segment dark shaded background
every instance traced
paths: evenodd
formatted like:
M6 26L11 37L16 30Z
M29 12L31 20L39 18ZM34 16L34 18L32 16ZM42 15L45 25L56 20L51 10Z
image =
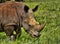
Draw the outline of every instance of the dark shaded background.
M0 0L0 3L8 1L16 1L21 2L19 1L28 2L47 2L58 1L59 3L60 0Z

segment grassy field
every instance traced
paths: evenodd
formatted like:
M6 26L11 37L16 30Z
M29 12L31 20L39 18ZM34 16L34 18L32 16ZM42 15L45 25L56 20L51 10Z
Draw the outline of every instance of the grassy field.
M35 6L35 5L39 4L39 8L38 8L37 12L34 13L35 15L36 20L41 24L44 22L46 22L47 23L44 29L40 32L41 34L42 35L38 38L33 38L28 34L25 32L23 28L22 29L22 34L20 38L19 39L15 39L17 40L13 42L14 41L9 41L9 38L5 35L4 31L3 33L0 33L0 44L60 44L60 2L32 2L34 3L30 2L26 2L26 3L30 8L34 8Z

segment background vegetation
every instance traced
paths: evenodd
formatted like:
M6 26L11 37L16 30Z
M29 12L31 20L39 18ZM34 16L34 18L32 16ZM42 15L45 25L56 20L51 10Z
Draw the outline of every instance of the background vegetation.
M46 22L47 23L44 29L40 32L41 34L42 35L38 38L33 38L28 34L25 32L23 28L22 29L22 34L20 38L19 39L15 39L17 40L13 42L14 41L9 41L9 39L5 34L4 32L0 33L0 44L60 44L60 2L58 0L54 1L55 0L50 1L50 0L46 2L42 1L43 2L39 1L41 2L26 2L24 3L30 7L30 8L34 8L35 6L35 5L39 4L39 8L38 8L37 12L33 13L36 15L34 15L36 20L41 24L44 22Z

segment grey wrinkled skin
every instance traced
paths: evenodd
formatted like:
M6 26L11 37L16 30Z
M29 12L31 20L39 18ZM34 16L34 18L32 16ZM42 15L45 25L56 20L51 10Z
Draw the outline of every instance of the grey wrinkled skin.
M31 9L26 5L22 2L10 2L12 1L8 2L2 3L0 5L0 32L2 32L2 31L6 33L6 35L10 37L10 40L15 40L16 37L20 37L21 33L21 27L23 27L25 31L29 33L30 35L34 37L38 37L40 35L39 32L44 28L46 23L44 23L40 25L39 24L35 19L34 16L33 12L34 13L38 8L38 4L35 8ZM13 33L15 30L16 34Z

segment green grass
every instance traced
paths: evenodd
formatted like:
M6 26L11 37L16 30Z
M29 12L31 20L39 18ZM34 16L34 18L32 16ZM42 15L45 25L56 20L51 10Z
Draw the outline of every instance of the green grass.
M13 41L9 41L9 38L4 34L6 33L0 33L0 44L60 44L60 2L34 2L32 3L28 2L26 3L30 8L34 8L35 6L35 5L39 4L39 8L38 9L36 13L35 11L35 17L37 21L41 24L44 22L46 22L46 25L44 29L40 32L41 34L42 35L38 38L34 38L32 37L24 31L23 27L22 29L22 33L20 38L19 39L15 39L17 40L12 42Z

